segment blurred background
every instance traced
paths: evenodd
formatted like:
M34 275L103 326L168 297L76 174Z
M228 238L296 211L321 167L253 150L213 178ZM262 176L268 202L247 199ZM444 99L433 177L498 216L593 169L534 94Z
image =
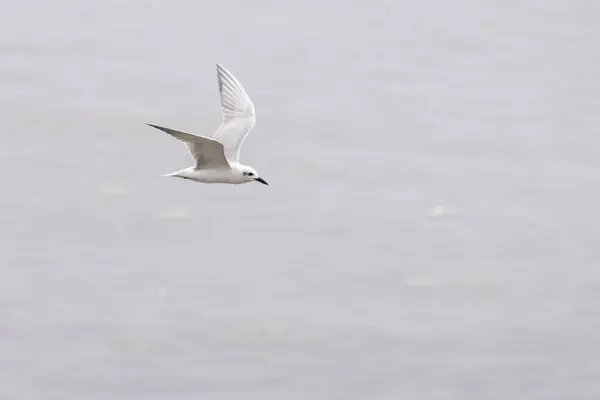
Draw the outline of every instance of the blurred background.
M600 4L596 1L473 0L375 1L109 1L99 2L22 0L3 2L0 20L0 237L0 399L88 400L221 399L417 400L600 399L600 294L600 235L597 228L600 199L600 79ZM215 63L220 62L242 82L256 106L257 122L240 155L271 184L202 185L159 175L193 165L184 146L165 134L143 124L148 122L210 136L221 122Z

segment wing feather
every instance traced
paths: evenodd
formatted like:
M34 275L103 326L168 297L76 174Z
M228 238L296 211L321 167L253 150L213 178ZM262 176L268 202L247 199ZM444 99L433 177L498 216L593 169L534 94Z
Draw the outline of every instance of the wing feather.
M217 168L229 167L230 166L225 156L223 144L213 139L195 135L156 125L148 124L150 126L163 131L175 138L181 141L185 144L196 163L196 169Z
M242 85L232 74L219 64L217 64L217 75L221 102L222 122L212 138L223 144L226 157L229 161L239 162L239 155L242 144L248 134L255 124L255 113L254 106L248 95Z

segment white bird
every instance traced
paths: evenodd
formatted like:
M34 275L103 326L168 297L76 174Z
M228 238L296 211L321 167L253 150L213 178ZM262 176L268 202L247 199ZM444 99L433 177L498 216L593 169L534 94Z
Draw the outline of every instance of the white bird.
M255 124L255 111L254 106L240 82L220 64L216 64L222 115L222 123L211 138L196 135L152 124L148 125L161 130L182 141L187 147L196 164L191 167L162 176L169 176L182 178L204 183L217 183L240 184L255 181L268 185L268 183L260 177L254 168L240 163L239 158L240 149L246 137Z

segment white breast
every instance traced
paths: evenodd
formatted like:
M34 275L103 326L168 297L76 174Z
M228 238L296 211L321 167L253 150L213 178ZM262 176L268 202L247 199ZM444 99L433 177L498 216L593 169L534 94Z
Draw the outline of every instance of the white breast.
M219 183L240 184L245 182L242 176L240 176L230 169L215 169L197 170L191 169L193 170L187 172L184 177L196 181L204 183Z

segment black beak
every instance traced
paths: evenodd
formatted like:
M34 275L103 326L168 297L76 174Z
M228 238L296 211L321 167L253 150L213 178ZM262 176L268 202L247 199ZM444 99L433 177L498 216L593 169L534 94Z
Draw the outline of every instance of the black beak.
M263 184L268 185L268 183L263 179L259 177L254 179L256 180L254 181L257 181Z

